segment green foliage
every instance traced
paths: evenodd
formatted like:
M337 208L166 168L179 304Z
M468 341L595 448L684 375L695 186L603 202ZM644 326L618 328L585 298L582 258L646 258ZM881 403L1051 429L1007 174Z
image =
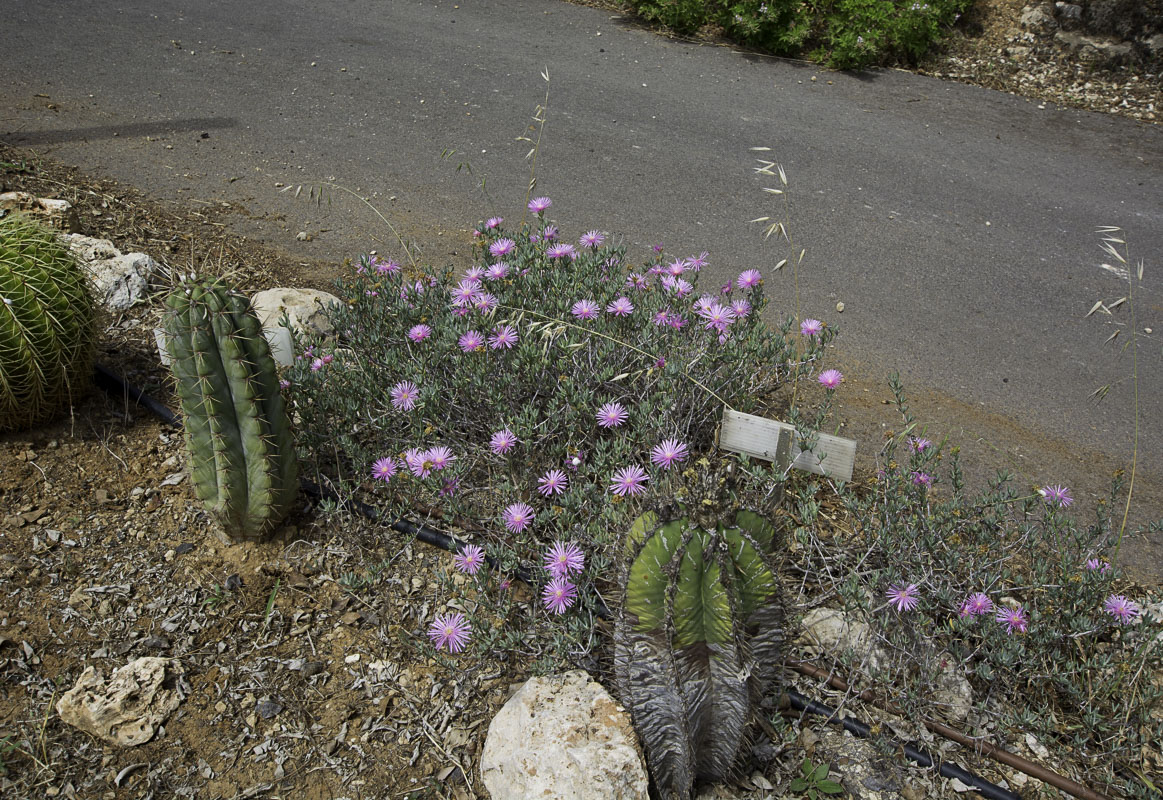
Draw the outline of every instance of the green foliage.
M49 420L75 399L90 381L95 344L95 312L87 275L55 233L25 216L13 214L0 219L0 432L24 429Z
M287 514L298 495L297 467L290 425L281 394L278 375L259 321L245 296L233 292L225 282L215 279L206 282L184 281L167 296L165 327L177 390L181 402L191 478L196 493L230 540L255 540L267 536Z
M622 608L615 634L615 670L622 699L630 711L660 793L665 798L689 798L695 780L722 780L728 775L742 747L756 707L774 678L783 636L783 608L773 553L779 541L774 526L760 515L723 504L712 473L711 491L693 492L690 510L671 509L639 519L628 538L631 556L625 578Z
M630 5L647 20L660 23L680 33L691 33L707 24L718 24L730 39L777 55L806 56L835 68L846 69L893 63L916 63L935 47L970 4L971 0L820 0L810 3L799 0L631 0Z
M835 795L843 793L844 789L840 784L827 778L830 770L828 764L813 765L809 759L805 758L800 766L801 775L793 779L789 785L790 791L798 793L810 800L817 800L822 795Z

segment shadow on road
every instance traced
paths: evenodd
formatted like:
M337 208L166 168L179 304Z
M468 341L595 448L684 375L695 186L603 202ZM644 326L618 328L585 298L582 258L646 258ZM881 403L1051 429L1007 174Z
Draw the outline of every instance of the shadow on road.
M118 124L67 129L53 129L23 133L16 132L0 135L0 141L15 146L31 146L97 139L107 139L116 136L122 137L153 136L195 130L231 128L238 126L238 121L233 117L216 118L210 117L149 122Z

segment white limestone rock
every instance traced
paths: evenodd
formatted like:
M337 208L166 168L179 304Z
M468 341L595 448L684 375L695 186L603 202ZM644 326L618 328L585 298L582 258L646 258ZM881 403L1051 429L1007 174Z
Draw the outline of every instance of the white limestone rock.
M107 681L92 667L86 668L73 688L58 701L56 709L62 721L89 733L112 745L128 747L144 744L153 738L159 726L178 706L184 696L180 688L182 671L178 663L170 658L143 657L116 669Z
M528 680L492 720L481 757L481 777L493 800L648 800L648 777L629 714L583 670L564 674Z
M278 287L258 292L252 296L251 303L264 329L279 328L281 316L285 311L292 327L298 330L305 330L309 328L325 336L333 331L327 312L330 306L341 304L340 299L334 295L325 291L303 288Z
M84 265L94 284L97 300L113 311L123 311L144 300L149 290L149 282L159 269L157 262L145 253L128 253L106 259L91 261Z
M123 254L110 240L97 238L74 233L63 235L61 238L79 261L85 263L114 258Z
M20 212L60 231L73 232L79 230L79 221L75 208L68 201L61 199L39 198L29 193L20 191L0 192L0 216L15 212Z

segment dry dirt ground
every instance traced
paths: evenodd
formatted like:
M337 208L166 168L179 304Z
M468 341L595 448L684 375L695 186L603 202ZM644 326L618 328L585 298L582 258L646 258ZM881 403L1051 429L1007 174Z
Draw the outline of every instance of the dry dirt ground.
M532 649L483 660L435 657L422 636L426 620L456 601L496 607L499 625L523 616L534 599L519 587L511 598L491 584L474 588L452 572L450 556L352 516L321 513L305 504L276 541L261 545L227 546L216 540L184 477L181 434L127 400L94 391L57 423L0 438L0 795L6 798L401 798L464 798L486 796L479 778L479 756L488 722L518 683L535 670L550 668ZM295 285L328 288L331 265L314 264L227 232L231 207L179 207L158 203L127 187L0 145L0 190L22 189L71 201L80 211L84 234L109 238L124 251L145 251L173 270L222 271L222 264L247 264L247 286ZM87 665L107 673L135 657L168 656L180 662L182 703L151 743L128 749L111 748L61 722L52 709ZM119 316L105 316L98 360L169 406L176 407L149 333L159 306L156 300ZM800 753L795 745L765 767L766 779L778 789L786 785ZM995 769L961 753L961 759L997 780ZM916 787L940 785L913 771ZM602 662L583 664L600 675Z

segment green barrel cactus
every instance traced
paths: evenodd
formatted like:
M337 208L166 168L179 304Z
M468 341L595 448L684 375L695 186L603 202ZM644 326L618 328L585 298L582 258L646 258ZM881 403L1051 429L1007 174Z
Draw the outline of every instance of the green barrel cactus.
M630 559L615 636L615 672L623 702L630 711L661 797L671 800L689 798L696 780L720 781L728 777L747 738L754 711L775 678L783 639L783 605L773 555L778 536L773 525L757 513L740 509L727 523L702 510L680 516L673 510L663 523L653 511L636 521L629 538Z
M298 493L297 464L289 420L280 389L278 374L260 323L246 297L232 291L226 283L218 280L182 282L166 299L165 335L183 415L190 473L195 492L232 542L262 539L275 529L291 508Z
M91 381L95 346L95 309L87 274L53 231L22 215L12 214L0 219L0 432L25 429L49 420L78 397Z

